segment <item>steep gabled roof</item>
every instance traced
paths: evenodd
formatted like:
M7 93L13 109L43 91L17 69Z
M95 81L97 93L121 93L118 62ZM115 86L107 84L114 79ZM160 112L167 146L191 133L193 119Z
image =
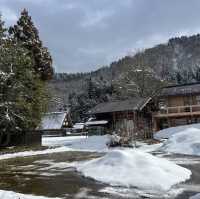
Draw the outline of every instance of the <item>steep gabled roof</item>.
M187 95L200 94L200 82L196 83L184 84L179 85L175 85L162 88L160 93L159 96L170 96Z
M41 130L48 130L61 129L63 125L63 123L68 113L69 112L50 112L52 113L47 113L43 116L41 124L39 128Z
M142 98L136 97L131 99L122 101L116 101L101 103L96 106L90 110L89 109L88 114L92 114L107 113L117 112L128 111L132 111L139 110L144 107L142 106L151 98Z

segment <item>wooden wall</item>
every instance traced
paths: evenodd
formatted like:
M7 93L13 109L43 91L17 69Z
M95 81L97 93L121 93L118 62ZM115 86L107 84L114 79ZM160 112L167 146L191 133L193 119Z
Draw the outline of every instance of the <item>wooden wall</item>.
M30 146L39 145L41 146L42 139L42 135L41 131L29 131L22 133L18 133L14 134L11 136L11 140L9 144L9 146Z
M170 107L180 106L195 105L197 104L197 96L199 95L194 95L190 96L170 96L166 98L166 105Z

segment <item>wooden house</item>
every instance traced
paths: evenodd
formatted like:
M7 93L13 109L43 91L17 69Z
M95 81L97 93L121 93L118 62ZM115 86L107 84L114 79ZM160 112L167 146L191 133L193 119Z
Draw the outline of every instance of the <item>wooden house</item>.
M152 119L151 112L149 106L146 105L150 103L151 103L151 98L145 98L147 99L136 97L131 99L122 101L116 101L101 103L99 104L88 112L89 115L96 118L96 120L104 121L108 121L107 125L107 129L111 132L115 131L118 134L130 137L133 136L143 137L147 138L152 136Z
M165 87L159 92L155 99L157 107L157 111L153 114L153 131L157 131L161 129L174 126L183 125L200 122L200 83L193 83L189 84L177 85Z
M42 121L39 127L37 128L40 130L46 135L65 135L66 133L66 129L72 127L72 123L69 110L68 111L60 112L53 112L47 113L43 116Z

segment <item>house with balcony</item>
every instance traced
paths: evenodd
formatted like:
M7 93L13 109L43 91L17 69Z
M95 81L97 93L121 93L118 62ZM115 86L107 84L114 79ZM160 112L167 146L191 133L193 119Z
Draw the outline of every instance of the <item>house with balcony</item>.
M196 83L186 84L170 86L162 88L158 95L155 97L155 101L157 109L152 115L153 123L153 130L154 132L162 129L165 128L176 126L189 124L196 123L200 122L200 82Z

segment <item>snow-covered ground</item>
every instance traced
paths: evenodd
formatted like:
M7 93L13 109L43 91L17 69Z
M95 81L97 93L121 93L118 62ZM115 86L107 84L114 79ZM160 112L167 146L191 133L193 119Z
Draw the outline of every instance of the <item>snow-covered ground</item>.
M23 157L32 156L41 155L55 153L70 151L72 149L65 147L57 147L59 148L45 149L47 150L35 151L28 151L13 153L6 154L0 155L0 160L3 160L13 158Z
M8 191L0 190L0 199L61 199L59 198L51 198L40 196L36 196L25 194L17 193L12 191Z
M42 137L42 145L44 146L53 147L64 146L68 146L72 145L72 143L76 142L80 142L82 140L86 139L86 136L75 136L59 137L44 137L46 136Z
M106 144L109 140L110 139L109 135L106 135L102 136L88 136L90 137L82 136L78 136L60 137L43 137L42 140L42 145L51 147L54 146L64 146L70 149L71 150L79 151L104 152L108 150L108 148Z
M150 152L148 153L156 151L160 149L161 146L162 148L163 143L152 144L148 144L144 142L140 142L142 141L138 142L137 140L136 144L136 148L137 148L141 151L146 152Z
M109 136L105 135L106 136L93 136L89 137L81 136L58 137L43 137L42 141L42 145L45 146L52 147L56 147L54 148L50 148L45 150L37 151L28 151L13 153L0 155L0 160L3 160L12 158L23 157L41 155L47 154L64 152L71 151L80 151L99 152L104 152L108 151L108 148L106 144L109 140Z
M190 199L200 199L200 193L197 194L189 198Z
M62 152L75 151L105 152L107 154L102 157L82 162L74 162L70 163L66 162L50 162L48 167L52 172L56 168L66 169L70 167L74 167L85 176L108 184L114 187L119 186L124 188L135 187L145 192L142 193L161 192L167 192L167 193L173 189L173 185L183 182L191 177L191 171L180 166L164 158L156 157L149 152L161 150L168 152L185 154L200 155L200 125L191 125L186 127L179 127L166 129L157 133L159 139L163 138L163 134L166 133L166 136L170 138L163 143L148 145L142 142L136 142L137 149L123 148L108 148L106 144L110 140L110 135L100 136L92 136L88 137L82 136L56 137L42 137L42 145L50 148L39 151L29 151L0 155L0 160L19 157L31 156ZM0 198L5 199L20 197L20 199L46 199L46 198L27 195L18 195L14 192L0 191Z
M74 165L78 171L83 173L84 176L89 177L102 182L110 184L114 186L137 187L141 189L149 190L166 191L170 189L174 185L184 181L190 178L191 171L175 164L165 159L156 157L148 153L142 152L136 149L130 149L128 150L114 150L109 152L103 157L84 162L80 162Z

